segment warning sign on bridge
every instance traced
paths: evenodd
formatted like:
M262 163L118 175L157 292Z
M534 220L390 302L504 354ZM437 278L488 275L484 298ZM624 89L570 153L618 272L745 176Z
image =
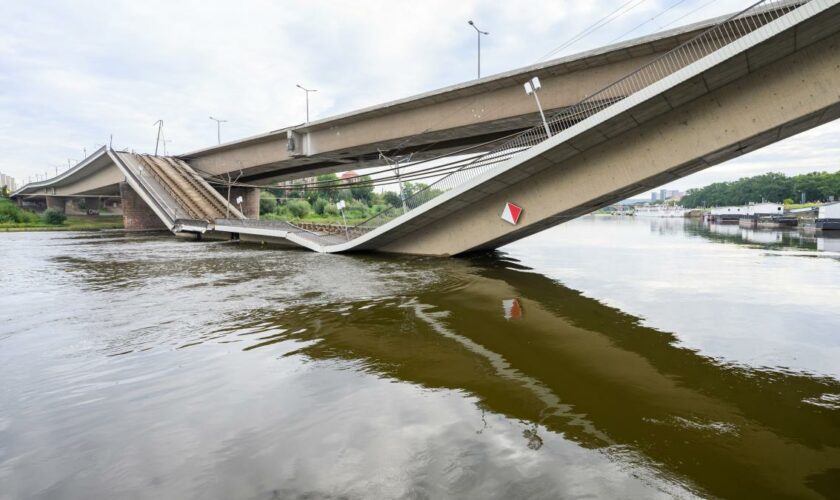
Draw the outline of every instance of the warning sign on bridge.
M513 203L507 202L501 216L504 221L508 222L513 225L516 225L520 217L522 212L522 208L517 205Z

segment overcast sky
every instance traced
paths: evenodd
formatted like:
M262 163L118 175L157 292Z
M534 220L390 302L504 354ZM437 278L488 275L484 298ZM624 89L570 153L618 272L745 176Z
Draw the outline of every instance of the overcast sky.
M747 6L751 1L718 0L500 1L284 1L73 1L35 2L0 0L0 171L25 181L28 176L67 167L68 159L77 161L113 136L114 146L145 152L154 151L156 119L164 119L169 154L183 153L216 143L216 125L208 116L223 118L222 140L232 140L303 122L305 113L303 92L294 87L298 83L318 90L310 102L313 120L475 78L476 34L466 21L472 19L491 35L482 39L482 72L484 76L534 63L595 22L620 9L607 25L552 56L558 57L730 12ZM840 169L839 124L834 123L667 185L678 190L770 171L793 173Z

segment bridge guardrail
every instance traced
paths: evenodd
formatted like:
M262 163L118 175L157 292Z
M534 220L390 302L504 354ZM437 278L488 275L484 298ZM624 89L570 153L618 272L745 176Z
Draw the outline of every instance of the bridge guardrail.
M770 0L760 0L699 34L577 103L555 114L547 121L552 136L598 113L724 47L729 45L761 27L812 1ZM390 208L360 223L356 227L368 229L374 229L426 203L441 194L495 168L507 160L549 138L542 123L515 136L489 152L464 160L462 165L404 200L404 206Z
M109 150L113 158L125 167L125 172L130 174L137 184L145 190L150 197L154 199L155 203L163 210L173 223L179 218L177 212L168 204L157 190L152 183L144 181L142 172L135 172L134 167L120 157L120 152ZM170 192L170 197L175 198Z

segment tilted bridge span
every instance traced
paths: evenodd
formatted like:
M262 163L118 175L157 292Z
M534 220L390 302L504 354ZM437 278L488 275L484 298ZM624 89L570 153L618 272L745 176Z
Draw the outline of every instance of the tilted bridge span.
M495 248L665 183L760 148L840 117L840 0L762 1L735 15L537 67L532 67L465 85L172 158L126 153L103 148L57 178L24 186L13 197L93 196L119 185L128 217L145 221L152 212L160 226L177 233L276 242L323 252L374 251L436 255L450 255ZM378 152L397 149L448 164L427 189L405 199L403 203L342 232L329 234L306 230L289 222L259 220L256 188L237 186L223 196L210 182L238 170L248 185L380 164ZM549 111L547 127L538 121L519 85L535 74L544 79ZM518 216L501 218L511 203ZM576 75L591 87L571 83ZM556 90L565 85L575 90Z

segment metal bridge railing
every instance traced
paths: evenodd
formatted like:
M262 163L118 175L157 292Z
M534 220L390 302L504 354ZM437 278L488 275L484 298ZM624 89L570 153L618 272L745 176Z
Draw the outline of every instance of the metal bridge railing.
M170 218L173 222L180 218L178 212L167 203L162 195L158 191L156 184L163 187L168 193L170 198L177 202L177 198L172 191L159 177L156 173L151 172L157 182L147 182L144 178L145 168L139 171L135 171L132 164L119 157L119 152L112 151L113 154L132 176L138 184L141 187L147 192L149 196L153 198L156 203Z
M552 137L559 133L665 78L710 54L742 38L750 33L811 1L771 0L761 0L713 26L627 75L571 106L553 115L548 122ZM423 189L405 199L404 206L390 208L360 223L355 227L369 230L380 226L428 202L441 194L497 167L507 160L547 139L545 127L541 124L515 136L489 152L463 160L461 165Z

